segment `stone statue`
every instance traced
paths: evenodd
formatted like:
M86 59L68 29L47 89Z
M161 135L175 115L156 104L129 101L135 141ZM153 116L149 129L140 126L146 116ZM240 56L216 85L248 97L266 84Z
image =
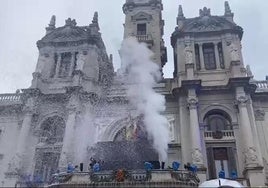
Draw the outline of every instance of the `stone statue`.
M77 54L77 62L75 70L79 70L82 71L86 60L86 56L82 54L84 53L80 52Z
M191 48L189 48L191 47L187 45L184 50L184 52L186 64L192 64L193 62L193 53Z
M248 77L253 77L253 75L251 69L249 65L246 65L246 72Z
M230 49L231 61L240 61L239 50L237 46L238 45L236 45L232 42L229 47Z

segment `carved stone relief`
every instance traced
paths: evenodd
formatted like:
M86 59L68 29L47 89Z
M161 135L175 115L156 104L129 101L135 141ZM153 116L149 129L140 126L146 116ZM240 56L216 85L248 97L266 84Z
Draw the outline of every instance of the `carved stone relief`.
M258 109L254 111L255 119L258 121L264 121L265 119L265 111L261 109Z
M187 64L192 64L193 62L193 53L189 45L187 45L184 50L185 62Z
M237 45L232 42L229 46L229 49L231 57L231 61L240 61L239 48L238 49Z
M249 147L245 149L244 153L245 161L245 165L248 166L255 166L259 165L259 162L256 150L254 147Z
M203 165L204 164L203 160L203 156L200 150L201 149L195 148L192 150L192 159L194 164L199 165Z

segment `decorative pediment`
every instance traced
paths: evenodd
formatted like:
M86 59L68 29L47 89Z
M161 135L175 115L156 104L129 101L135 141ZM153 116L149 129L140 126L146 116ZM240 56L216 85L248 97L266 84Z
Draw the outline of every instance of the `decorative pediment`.
M202 15L204 16L196 18L195 18L187 21L184 25L183 30L189 32L195 32L212 31L219 31L225 29L232 29L237 26L235 24L228 21L225 18L217 16L210 16L204 13Z
M131 17L132 21L148 21L152 20L152 15L149 14L144 12L140 12L135 15Z

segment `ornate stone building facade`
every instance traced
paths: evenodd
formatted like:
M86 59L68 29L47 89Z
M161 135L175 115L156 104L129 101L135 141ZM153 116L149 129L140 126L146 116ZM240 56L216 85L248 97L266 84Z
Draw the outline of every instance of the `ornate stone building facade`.
M194 18L186 18L183 13L182 5L178 8L177 26L171 37L171 44L174 50L174 77L170 79L164 79L155 86L155 90L166 97L166 108L165 115L169 122L170 138L167 165L171 165L172 161L179 161L183 164L189 162L197 165L199 178L203 181L217 177L219 171L224 170L228 178L233 172L237 172L238 177L245 178L251 186L262 185L268 182L268 127L268 80L260 81L254 80L249 67L245 68L241 50L241 43L243 31L233 20L234 15L226 1L224 15L220 16L211 15L209 8L200 9L199 16ZM111 142L133 139L133 135L129 134L134 126L138 127L142 125L140 116L133 116L135 110L128 102L126 95L127 85L124 85L113 69L112 60L112 55L108 56L99 31L98 16L96 12L90 26L77 26L75 20L67 19L65 25L61 27L55 27L55 16L53 16L46 30L46 34L37 44L39 55L31 86L16 93L0 95L0 167L0 186L13 186L23 173L38 176L45 181L58 169L66 166L68 162L74 160L73 140L77 137L75 133L82 121L88 122L98 133L95 139L98 143ZM126 16L124 27L124 38L134 36L141 42L145 42L154 53L153 60L162 68L167 61L166 48L162 38L164 31L164 22L162 18L162 0L127 0L123 7L123 11ZM85 119L90 116L90 120Z

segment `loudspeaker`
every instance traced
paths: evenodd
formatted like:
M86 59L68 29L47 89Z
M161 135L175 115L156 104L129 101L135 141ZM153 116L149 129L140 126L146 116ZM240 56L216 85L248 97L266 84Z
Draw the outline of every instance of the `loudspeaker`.
M83 163L80 163L80 171L83 172Z
M161 169L164 169L165 167L165 162L161 162Z

